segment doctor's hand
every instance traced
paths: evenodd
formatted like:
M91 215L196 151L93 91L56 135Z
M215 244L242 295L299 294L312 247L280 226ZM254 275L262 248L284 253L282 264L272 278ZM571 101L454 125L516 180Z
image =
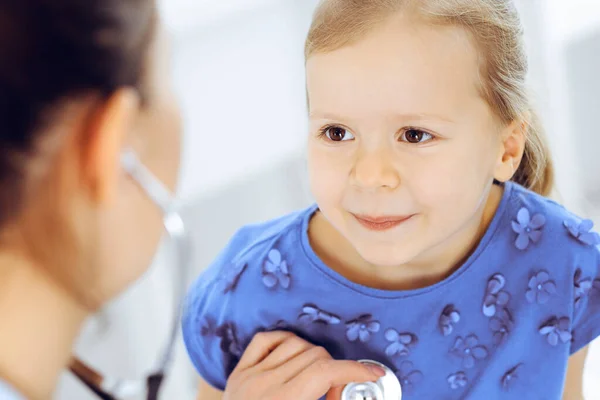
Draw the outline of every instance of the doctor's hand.
M315 346L289 332L269 332L257 334L249 345L236 368L229 377L223 397L224 400L281 400L285 399L306 400L316 400L327 394L327 400L339 400L343 386L351 382L375 381L386 373L377 367L366 366L355 361L333 359L328 352L321 347Z

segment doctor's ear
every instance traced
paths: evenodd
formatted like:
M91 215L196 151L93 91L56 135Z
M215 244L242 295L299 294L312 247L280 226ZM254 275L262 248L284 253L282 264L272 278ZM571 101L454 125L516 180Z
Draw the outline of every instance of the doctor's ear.
M85 145L82 169L84 173L84 182L93 201L100 204L113 201L117 188L121 154L126 138L133 128L135 119L139 112L140 100L136 90L127 88L119 90L113 94L103 103L96 108L91 123L86 127L88 140Z

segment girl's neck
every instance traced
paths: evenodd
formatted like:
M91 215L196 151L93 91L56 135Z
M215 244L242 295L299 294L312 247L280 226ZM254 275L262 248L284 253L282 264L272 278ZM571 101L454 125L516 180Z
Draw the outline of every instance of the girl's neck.
M7 381L29 399L50 399L62 369L68 364L73 343L87 314L86 310L77 303L63 288L46 274L44 269L21 257L0 252L0 320L3 321L0 331L0 378Z
M497 185L493 185L488 198L467 225L443 244L433 249L413 263L394 268L382 268L371 264L365 261L345 238L318 212L313 217L309 225L309 235L312 247L322 260L331 268L353 282L369 287L386 290L410 290L430 286L445 279L464 263L477 246L494 217L503 195L503 188Z

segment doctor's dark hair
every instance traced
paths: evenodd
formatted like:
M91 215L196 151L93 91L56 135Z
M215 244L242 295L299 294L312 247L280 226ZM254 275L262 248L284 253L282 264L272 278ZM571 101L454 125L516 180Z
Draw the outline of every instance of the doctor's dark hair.
M30 194L36 190L31 184L31 167L40 156L40 143L48 140L53 117L59 117L63 104L87 96L107 97L121 87L135 87L143 94L142 81L146 59L154 31L157 12L154 0L0 0L0 228L19 213Z
M526 143L522 161L512 180L542 195L550 195L554 184L554 169L543 127L533 108L527 94L526 81L528 62L524 47L522 24L513 0L321 0L316 10L305 46L306 60L315 54L330 52L355 43L379 26L391 16L398 13L406 13L422 22L434 25L451 25L465 28L475 42L481 59L480 76L480 94L502 124L509 124L515 121L523 122L526 127Z

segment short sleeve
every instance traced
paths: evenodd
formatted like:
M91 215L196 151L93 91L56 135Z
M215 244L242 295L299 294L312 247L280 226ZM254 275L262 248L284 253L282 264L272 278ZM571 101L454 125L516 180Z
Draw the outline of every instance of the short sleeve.
M600 335L600 245L588 245L582 247L576 258L577 262L574 277L574 292L573 324L572 333L571 354L575 353L590 343Z
M245 265L241 265L241 270L237 273L235 257L243 251L247 237L241 229L233 238L227 246L210 266L197 279L190 289L184 302L182 317L182 330L184 342L189 356L197 371L205 381L218 390L224 390L228 376L236 365L243 352L241 347L236 338L235 325L227 323L230 297L226 295L229 289L237 284L237 280Z
M215 292L215 284L207 285L203 281L203 276L200 276L191 289L184 304L182 319L182 330L184 342L191 361L202 378L213 387L220 390L224 390L226 382L225 370L223 356L217 343L213 343L211 331L216 323L208 314L218 310L211 310L211 306L215 304L213 300Z

